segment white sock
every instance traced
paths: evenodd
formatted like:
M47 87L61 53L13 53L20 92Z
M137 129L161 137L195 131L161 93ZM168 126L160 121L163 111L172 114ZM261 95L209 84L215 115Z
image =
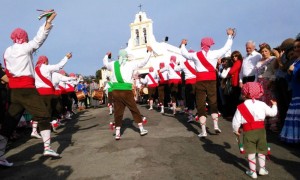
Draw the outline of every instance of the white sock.
M199 119L201 127L203 133L207 133L206 130L206 117L205 116L201 116Z
M164 107L165 106L161 105L161 113L164 113Z
M138 123L138 125L141 133L144 129L143 126L143 124L142 123Z
M251 171L256 173L256 155L254 154L248 154L248 157L249 167Z
M32 134L38 134L37 129L38 122L36 121L32 121Z
M153 107L153 100L150 100L149 103L151 110Z
M50 147L51 141L51 130L44 130L40 132L44 143L44 149L51 149L51 145Z
M260 152L258 155L258 159L260 168L264 168L265 166L265 162L266 156L264 154L260 154Z
M219 129L218 122L218 114L216 113L212 113L214 114L211 114L213 121L214 127L215 129Z
M120 131L121 127L116 127L116 136L121 136L120 133Z

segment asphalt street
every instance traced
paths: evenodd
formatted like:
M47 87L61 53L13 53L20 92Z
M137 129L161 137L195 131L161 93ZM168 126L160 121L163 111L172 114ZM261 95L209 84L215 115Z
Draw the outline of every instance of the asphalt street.
M96 109L89 109L79 112L63 126L58 129L58 133L52 133L52 148L61 154L61 158L43 157L43 144L41 140L30 138L30 129L24 129L20 131L22 137L16 141L9 143L8 151L6 155L8 160L14 162L14 166L9 168L0 167L0 179L18 180L23 179L65 179L80 180L103 179L112 180L116 179L153 180L157 179L166 180L176 179L180 180L199 179L251 179L244 174L248 167L248 162L244 155L240 154L236 140L232 130L230 121L220 118L219 122L222 133L218 135L213 130L213 123L210 117L207 123L208 133L207 138L199 138L200 128L198 122L187 123L187 116L183 114L174 115L168 111L163 115L156 110L149 111L145 105L138 105L141 113L146 116L148 121L144 128L150 132L145 136L140 136L138 126L133 121L129 109L125 110L121 140L117 141L113 137L114 132L109 129L109 122L113 121L113 116L110 116L108 108L104 106ZM279 141L278 134L268 132L268 139L271 149L270 160L266 161L266 166L270 174L266 176L259 176L258 179L300 179L300 155L299 146L291 146Z

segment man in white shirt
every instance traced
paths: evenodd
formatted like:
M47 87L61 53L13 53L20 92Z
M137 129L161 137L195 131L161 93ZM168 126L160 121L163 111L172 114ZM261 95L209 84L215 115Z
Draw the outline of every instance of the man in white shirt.
M246 44L246 50L247 54L246 57L243 58L243 61L241 69L239 76L240 87L247 82L254 82L255 80L255 69L257 62L261 60L262 57L260 53L258 53L255 49L255 42L250 40Z

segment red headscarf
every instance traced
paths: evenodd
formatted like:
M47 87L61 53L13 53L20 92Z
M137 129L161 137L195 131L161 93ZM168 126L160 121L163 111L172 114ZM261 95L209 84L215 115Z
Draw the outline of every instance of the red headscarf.
M60 74L65 75L67 73L62 69L58 71Z
M149 72L153 72L154 70L153 66L152 68L151 66L149 69Z
M11 34L11 39L12 39L14 43L21 44L27 42L28 42L28 35L26 31L20 28L18 28L14 30Z
M160 68L164 68L165 66L164 62L161 62L159 65Z
M171 56L170 59L171 64L172 63L176 63L176 56Z
M261 97L264 93L263 88L261 84L257 82L247 82L247 83L243 85L242 89L242 93L246 98L257 99Z
M75 73L71 73L70 72L69 77L76 77Z
M215 44L213 39L209 37L204 37L206 38L202 38L201 42L201 46L202 50L205 50L203 51L208 52L211 46Z
M44 64L48 63L48 58L45 56L39 56L38 60L36 64L36 66L42 66L40 65Z

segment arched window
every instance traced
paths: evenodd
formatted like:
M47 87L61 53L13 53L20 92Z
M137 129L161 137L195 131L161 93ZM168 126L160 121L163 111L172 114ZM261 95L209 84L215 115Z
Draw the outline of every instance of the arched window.
M139 46L140 42L139 41L139 30L137 28L135 31L136 35L135 42L136 42L136 46Z
M143 28L143 30L144 42L146 45L147 41L147 33L146 28Z

